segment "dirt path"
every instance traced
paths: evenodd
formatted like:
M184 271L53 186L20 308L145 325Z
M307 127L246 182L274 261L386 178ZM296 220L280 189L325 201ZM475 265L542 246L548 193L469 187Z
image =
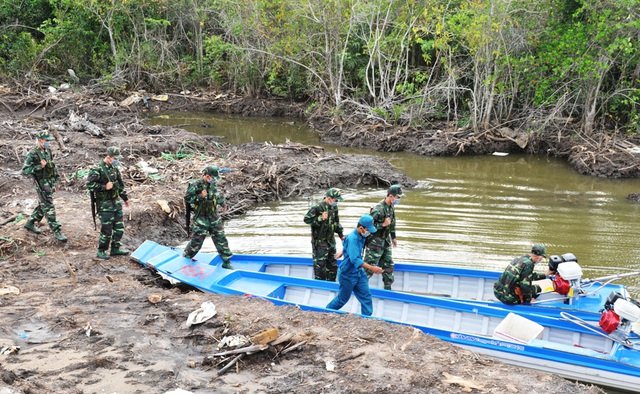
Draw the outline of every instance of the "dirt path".
M410 188L414 182L377 157L334 155L318 148L291 144L280 146L253 144L233 147L177 129L147 126L137 120L137 113L118 106L114 99L73 95L24 97L16 94L1 97L7 111L0 126L0 288L18 289L19 294L0 294L0 346L21 346L18 352L0 355L0 393L164 393L178 388L196 393L371 393L456 393L460 392L513 393L552 392L597 393L599 389L575 384L553 376L506 365L437 340L411 328L358 317L304 312L292 307L277 307L257 299L219 296L176 288L123 256L105 261L95 259L98 232L94 230L82 176L92 164L103 158L106 145L119 145L125 156L124 178L133 207L125 211L125 245L132 250L146 239L170 244L185 240L182 198L188 179L197 176L206 163L230 169L219 186L229 200L230 216L250 209L254 203L319 191L329 186L403 184ZM69 240L65 245L55 240L46 226L38 237L21 228L36 198L29 180L15 173L21 166L25 151L32 146L35 131L46 126L57 134L56 159L63 177L62 191L55 198L58 217ZM219 377L217 371L230 360L211 357L222 338L233 335L251 336L273 327L292 338L284 344L243 358L234 369ZM203 324L186 328L187 316L207 300L216 304L217 315ZM71 109L99 128L73 129L79 124L70 120ZM139 165L143 161L158 172L147 172ZM327 370L327 360L335 360L335 371ZM284 347L298 345L298 349L284 354ZM159 302L148 301L151 295L162 298ZM166 202L168 213L158 202ZM206 105L199 101L190 106Z

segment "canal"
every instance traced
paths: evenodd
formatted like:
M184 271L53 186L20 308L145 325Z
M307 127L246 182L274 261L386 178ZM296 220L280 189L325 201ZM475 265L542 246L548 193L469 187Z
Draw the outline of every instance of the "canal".
M394 251L395 262L438 264L501 271L510 260L527 252L534 243L545 244L550 254L574 253L577 257L586 277L592 278L640 270L640 253L637 247L640 231L637 224L640 204L625 199L628 194L640 192L640 179L616 180L594 178L578 174L564 161L545 157L524 155L457 157L428 157L402 153L387 153L322 144L315 133L297 119L255 118L216 114L180 112L157 116L148 121L153 124L177 125L190 131L218 136L224 141L234 144L257 142L283 143L289 141L322 146L328 151L350 154L370 154L389 161L401 171L418 181L418 187L405 191L407 197L396 207L398 246ZM289 255L311 255L310 230L301 219L312 204L322 199L324 191L318 191L315 195L258 205L250 212L225 223L231 249L237 253L259 253ZM386 190L382 188L348 188L343 188L344 202L340 202L340 217L346 233L353 229L359 217L385 196ZM635 298L640 296L640 275L621 280Z

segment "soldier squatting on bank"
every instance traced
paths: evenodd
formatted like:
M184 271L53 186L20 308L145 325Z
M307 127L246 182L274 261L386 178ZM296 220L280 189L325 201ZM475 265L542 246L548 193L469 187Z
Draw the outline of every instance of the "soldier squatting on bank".
M92 195L92 202L96 206L101 225L101 231L98 244L97 258L107 259L111 256L126 255L130 252L122 248L121 240L124 230L122 205L129 207L129 203L120 172L117 167L118 160L122 158L119 147L108 147L106 153L106 157L89 171L87 183L87 188Z
M55 164L53 160L53 155L49 147L50 141L54 140L47 130L37 132L37 145L29 151L26 158L22 170L22 174L33 177L34 183L34 187L37 193L38 199L38 204L24 226L28 230L40 235L41 231L35 224L40 222L46 216L50 228L53 233L55 238L62 242L67 242L67 237L60 232L61 224L57 221L55 209L53 202L53 193L59 190L59 186L60 178Z

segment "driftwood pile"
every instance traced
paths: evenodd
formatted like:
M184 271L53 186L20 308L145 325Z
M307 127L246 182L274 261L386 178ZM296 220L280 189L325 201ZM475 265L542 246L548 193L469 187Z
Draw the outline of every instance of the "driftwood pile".
M48 118L4 121L0 126L0 156L7 164L6 174L10 176L9 183L19 183L24 188L30 188L30 182L19 174L26 152L34 146L36 130L48 129L56 139L52 146L61 179L61 192L85 193L86 178L90 168L104 158L106 147L113 145L120 147L124 157L121 170L129 197L135 205L145 204L144 211L150 215L155 214L159 220L182 218L185 209L183 199L188 183L202 176L202 171L206 166L214 165L227 170L217 187L227 200L226 217L244 213L255 204L297 196L313 195L330 187L351 188L363 185L384 188L395 182L409 188L415 185L414 181L403 175L384 160L371 156L330 153L317 146L309 146L289 142L277 145L269 143L249 143L239 146L219 143L217 137L197 135L173 126L149 126L136 116L132 116L115 103L94 98L93 107L83 104L85 100L73 100L61 94L55 108L48 107ZM20 191L8 189L12 195Z

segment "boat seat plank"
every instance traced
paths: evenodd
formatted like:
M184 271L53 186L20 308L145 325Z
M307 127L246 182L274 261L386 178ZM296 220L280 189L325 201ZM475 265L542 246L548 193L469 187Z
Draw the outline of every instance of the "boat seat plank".
M243 292L248 288L252 288L252 294L258 296L271 296L275 294L284 294L284 285L280 282L276 281L253 278L240 277L227 284L226 287Z
M532 339L529 343L530 345L537 346L547 349L557 350L569 353L578 354L601 359L611 360L615 359L610 354L606 353L602 353L594 350L581 347L564 344L560 344L546 341L539 339Z
M176 259L180 259L183 257L177 251L168 249L163 252L147 260L147 265L158 269L167 263L172 261Z

